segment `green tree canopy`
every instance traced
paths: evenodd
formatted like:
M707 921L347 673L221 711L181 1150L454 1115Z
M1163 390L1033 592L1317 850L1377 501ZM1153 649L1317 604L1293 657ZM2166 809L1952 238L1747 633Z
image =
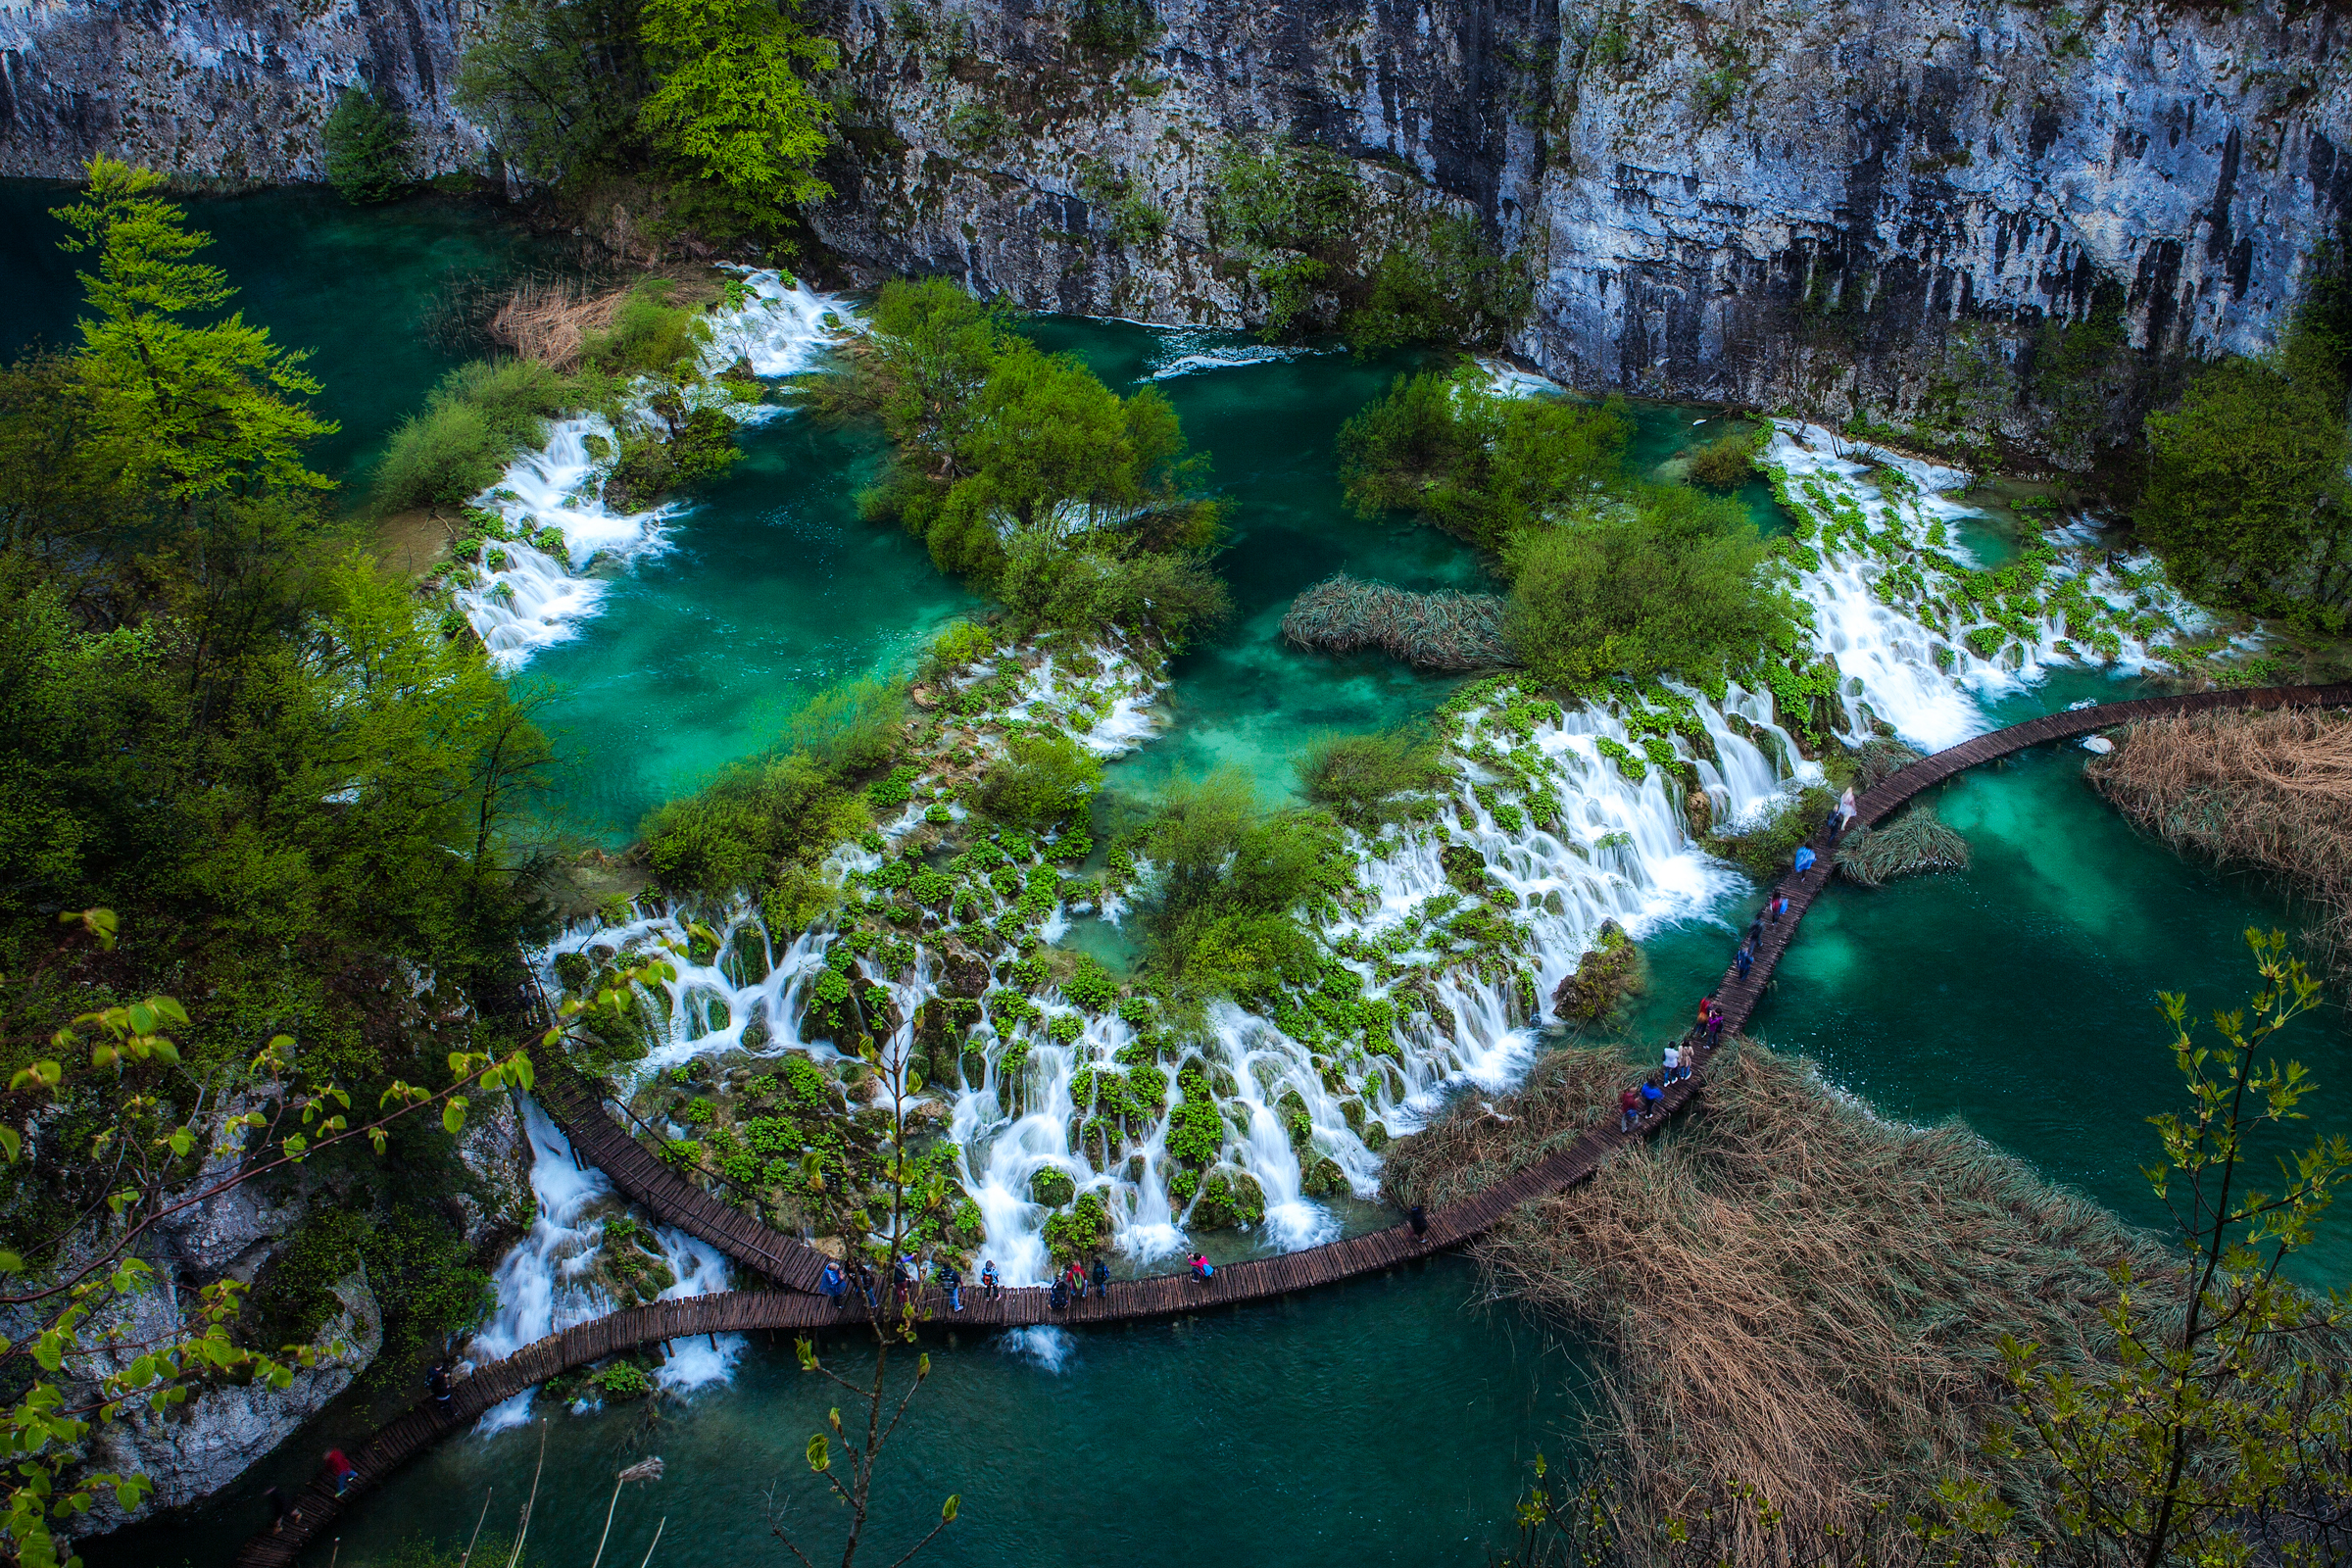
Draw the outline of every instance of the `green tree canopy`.
M358 204L390 200L412 187L415 178L414 130L405 109L396 102L386 104L362 87L346 88L322 128L327 182L348 200Z
M657 82L640 109L639 120L658 152L721 189L742 216L772 222L783 209L828 196L831 189L810 171L829 140L830 109L803 80L803 70L830 70L837 61L833 43L807 34L773 0L643 0L640 32Z
M1765 556L1762 540L1737 504L1677 487L1645 487L1635 499L1591 505L1556 524L1538 524L1513 535L1504 557L1514 583L1504 632L1523 661L1541 679L1586 690L1620 674L1642 683L1670 672L1704 682L1744 665L1789 634L1788 612L1780 593L1756 577Z

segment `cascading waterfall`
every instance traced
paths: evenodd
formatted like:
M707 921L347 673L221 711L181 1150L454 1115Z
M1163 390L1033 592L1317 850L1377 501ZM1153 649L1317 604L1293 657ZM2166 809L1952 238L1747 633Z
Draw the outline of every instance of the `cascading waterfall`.
M1669 684L1679 717L1598 704L1571 710L1502 686L1448 715L1457 773L1437 818L1349 837L1355 886L1319 931L1330 964L1358 987L1348 1005L1378 1024L1338 1041L1307 1005L1269 1017L1222 1003L1186 1053L1214 1110L1218 1170L1247 1178L1263 1200L1262 1235L1285 1249L1330 1239L1341 1222L1317 1195L1375 1196L1386 1138L1420 1126L1459 1085L1505 1089L1532 1059L1552 992L1612 920L1633 934L1706 915L1744 881L1698 847L1689 823L1701 803L1713 824L1742 824L1822 775L1781 724L1770 695L1731 683L1718 698ZM1141 1042L1137 1023L1022 975L1014 947L961 947L984 923L999 932L1017 905L970 872L950 901L958 936L936 905L905 939L856 945L825 929L800 935L779 953L748 906L722 916L716 951L688 958L642 1015L655 1022L637 1081L700 1055L806 1054L822 1067L848 1063L808 1011L814 989L830 973L888 997L888 1060L913 1060L917 1018L947 994L953 956L985 963L985 984L956 993L971 1007L970 1037L925 1090L942 1117L984 1255L1013 1284L1045 1279L1051 1264L1035 1179L1053 1171L1104 1202L1117 1250L1138 1263L1177 1254L1200 1190L1168 1153L1188 1090L1177 1081L1155 1102L1108 1096ZM1838 666L1840 733L1858 742L1881 720L1923 749L1952 744L1986 723L1975 702L2093 651L2126 667L2147 661L2153 636L2196 625L2196 614L2146 562L2061 555L2040 570L2041 597L1973 611L1970 559L1952 529L1972 512L1936 493L1958 476L1892 454L1855 462L1823 431L1782 424L1764 455L1809 545L1784 569L1814 616L1814 649ZM1113 648L1077 657L982 663L948 692L954 712L973 712L970 752L1002 751L987 723L1058 729L1112 757L1151 737L1160 682ZM829 863L869 904L902 842L923 824L964 818L946 789L925 779L876 840L841 847ZM685 942L686 910L661 907L614 926L574 929L542 956L551 981L566 954L602 960L660 942ZM1067 929L1067 911L1017 904L1026 929L1051 944ZM1090 894L1105 918L1152 873ZM1517 395L1546 388L1540 378L1490 366L1495 384ZM1213 368L1173 339L1161 374ZM1055 874L1042 850L1013 866L1029 879ZM1053 1363L1067 1348L1053 1338L1021 1348Z
M596 1280L594 1271L608 1217L625 1211L602 1171L577 1164L569 1144L535 1102L521 1099L522 1121L532 1150L530 1183L537 1206L528 1234L502 1261L494 1277L498 1305L467 1348L466 1358L474 1366L505 1358L543 1337L612 1312L617 1304ZM664 1225L652 1232L674 1281L660 1297L672 1299L729 1289L727 1262L713 1248ZM678 1345L654 1376L658 1386L678 1393L728 1378L746 1344L739 1334ZM526 1391L485 1411L477 1429L486 1435L525 1422L536 1391Z
M573 636L580 622L595 613L608 583L590 571L601 560L626 564L663 548L663 524L681 509L673 503L637 512L613 511L601 493L619 449L620 435L603 415L588 414L553 422L545 445L516 459L496 483L473 503L501 516L510 537L473 582L457 590L453 600L481 636L496 668L512 672L541 649ZM711 376L743 362L761 378L806 370L841 333L842 301L807 289L771 270L746 272L742 303L709 314L710 338L701 355L702 372ZM726 403L727 411L744 423L758 422L783 412L772 406ZM724 401L708 383L690 394L697 400Z

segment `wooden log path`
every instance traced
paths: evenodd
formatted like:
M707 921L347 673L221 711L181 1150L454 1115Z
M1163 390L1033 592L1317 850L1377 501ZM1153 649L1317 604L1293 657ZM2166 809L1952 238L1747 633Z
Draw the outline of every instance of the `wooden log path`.
M383 1427L351 1458L358 1472L340 1497L323 1477L301 1492L281 1529L253 1536L237 1555L238 1568L285 1568L325 1532L345 1502L377 1487L417 1452L474 1422L491 1407L564 1371L646 1345L723 1333L821 1330L862 1324L870 1314L855 1294L840 1309L815 1291L823 1254L721 1201L663 1163L611 1117L593 1091L574 1076L543 1073L538 1096L584 1161L603 1169L624 1196L787 1288L734 1291L658 1301L573 1326L472 1372L439 1408L428 1396ZM954 1312L936 1288L921 1291L916 1307L929 1326L986 1328L1100 1324L1200 1313L1386 1271L1474 1239L1522 1202L1586 1181L1617 1150L1653 1135L1703 1087L1703 1076L1669 1087L1660 1109L1628 1133L1612 1120L1468 1199L1427 1215L1425 1235L1404 1224L1290 1253L1221 1266L1205 1285L1181 1272L1113 1282L1107 1294L1054 1311L1044 1287L1009 1288L991 1300L967 1286L961 1312ZM1902 768L1856 800L1861 821L1876 826L1921 792L1971 767L2037 746L2149 718L2222 709L2352 708L2352 682L2330 686L2229 690L2127 701L2054 713L1979 736ZM1819 859L1807 873L1783 879L1788 910L1768 926L1748 976L1728 969L1715 994L1731 1035L1743 1030L1775 966L1833 869L1830 844L1818 832L1811 841Z

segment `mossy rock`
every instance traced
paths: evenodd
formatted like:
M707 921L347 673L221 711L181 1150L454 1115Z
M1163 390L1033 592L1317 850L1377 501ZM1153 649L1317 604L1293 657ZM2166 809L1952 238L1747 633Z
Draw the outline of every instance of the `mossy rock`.
M1371 1121L1361 1129L1360 1137L1366 1149L1374 1152L1380 1152L1387 1148L1391 1140L1390 1135L1384 1124L1378 1121Z
M1263 1221L1264 1201L1261 1186L1247 1173L1222 1167L1210 1172L1201 1182L1190 1215L1190 1228L1197 1230L1221 1230Z
M1449 843L1440 852L1440 859L1448 881L1456 890L1469 897L1479 897L1490 891L1486 863L1475 849L1459 843Z
M1030 1200L1054 1208L1058 1208L1072 1200L1076 1190L1074 1181L1067 1173L1053 1167L1044 1167L1033 1173L1029 1181Z
M1112 1221L1101 1192L1089 1192L1079 1197L1069 1210L1050 1216L1041 1234L1057 1267L1073 1261L1083 1261L1109 1250L1113 1237Z
M1295 1151L1302 1152L1311 1143L1313 1130L1310 1112L1302 1096L1293 1088L1284 1092L1272 1108L1285 1129Z
M739 1038L743 1050L756 1053L761 1051L772 1042L772 1030L763 1002L755 1002Z
M720 966L731 982L739 986L752 986L763 981L770 971L765 940L756 925L748 923L737 931L730 943Z
M559 981L566 990L577 993L586 990L594 974L594 964L584 953L569 952L558 955L554 962L554 971Z
M1309 1197L1338 1197L1352 1191L1344 1171L1337 1161L1329 1156L1322 1156L1314 1160L1304 1171L1302 1177L1302 1191Z
M1361 1135L1365 1126L1366 1110L1363 1101L1353 1096L1340 1102L1340 1108L1344 1119L1351 1131Z

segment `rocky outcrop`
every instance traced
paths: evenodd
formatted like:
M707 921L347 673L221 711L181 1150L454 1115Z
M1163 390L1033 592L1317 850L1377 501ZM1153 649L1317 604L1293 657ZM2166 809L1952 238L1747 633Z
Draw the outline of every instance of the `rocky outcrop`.
M2352 27L2341 3L2132 7L1959 0L1563 0L1523 6L1455 0L810 0L810 20L843 42L842 146L814 227L858 277L943 271L1038 307L1235 327L1267 316L1266 257L1246 255L1210 221L1226 147L1288 138L1332 150L1348 176L1355 271L1429 213L1473 215L1533 275L1535 308L1510 345L1553 375L1584 387L1907 418L1932 391L1985 401L2015 438L2050 439L2053 323L2119 320L2135 348L2176 356L2257 350L2272 341L2316 244L2352 213ZM483 166L483 139L448 106L449 77L474 16L474 0L245 0L120 6L19 0L0 9L0 173L62 173L101 147L195 178L279 180L318 177L318 125L342 84L363 78L408 104L432 170ZM2145 373L2116 375L2076 356L2076 421L2128 429Z
M318 181L324 177L319 129L344 89L357 84L405 106L413 119L420 174L485 170L485 138L449 102L459 56L481 6L477 0L207 0L200 4L151 0L8 0L0 5L0 174L69 177L99 151L194 182L239 185Z
M833 201L816 212L818 230L866 274L942 270L1037 306L1236 326L1263 318L1266 297L1209 221L1226 145L1306 139L1346 155L1357 181L1358 244L1373 252L1403 207L1474 213L1532 269L1536 310L1511 346L1570 384L1844 414L1917 415L1922 395L2005 374L2032 385L2046 324L2121 318L2133 347L2177 355L2261 350L2292 306L2312 249L2352 213L2352 26L2337 9L2034 6L1922 0L1583 0L1525 9L1401 0L1310 0L1272 9L1229 0L1162 0L1150 49L1126 61L1088 52L1079 12L1027 8L858 4L833 19L858 90ZM1166 213L1165 234L1120 233L1102 194L1127 187ZM2091 387L2093 423L2132 413L2103 405L2131 388ZM2028 439L2038 420L2027 396L2002 420Z

